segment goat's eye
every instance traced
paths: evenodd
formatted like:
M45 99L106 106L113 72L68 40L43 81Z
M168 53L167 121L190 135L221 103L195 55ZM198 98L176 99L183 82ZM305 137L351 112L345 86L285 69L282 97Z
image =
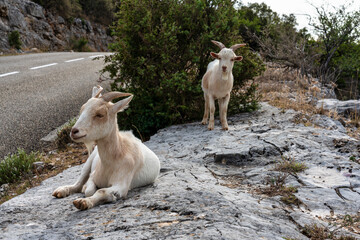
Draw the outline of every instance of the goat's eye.
M97 118L103 118L105 116L99 113L94 116Z
M234 61L234 58L232 58L231 61Z

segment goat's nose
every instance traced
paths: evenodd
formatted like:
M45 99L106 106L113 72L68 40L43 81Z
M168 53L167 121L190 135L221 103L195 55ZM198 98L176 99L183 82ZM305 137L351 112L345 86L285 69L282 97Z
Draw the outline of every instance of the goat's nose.
M226 71L227 67L226 66L222 66L223 71Z
M71 133L73 135L77 134L79 131L77 128L72 128Z

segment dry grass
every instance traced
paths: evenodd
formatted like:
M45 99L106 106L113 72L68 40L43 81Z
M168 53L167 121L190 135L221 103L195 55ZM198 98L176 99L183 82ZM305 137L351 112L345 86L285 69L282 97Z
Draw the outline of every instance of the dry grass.
M306 126L315 126L311 121L311 116L318 114L325 115L336 120L341 120L346 124L346 128L350 136L360 140L360 131L358 128L360 125L360 114L353 114L350 118L346 118L340 115L335 111L331 111L316 107L316 101L325 98L320 88L321 84L315 78L302 76L295 70L285 69L275 65L269 65L263 75L258 77L255 81L258 85L258 91L262 98L262 101L268 102L270 104L283 110L292 109L299 112L298 121L294 120L298 123L302 123ZM336 88L335 84L331 87Z
M268 102L272 105L284 109L293 109L300 112L308 114L323 114L326 112L322 109L317 109L314 105L316 99L322 98L321 91L319 87L319 83L316 79L303 77L295 70L288 70L274 66L268 66L267 70L265 71L263 75L258 77L256 81L259 85L259 91L262 97L262 100Z
M345 229L356 234L360 234L360 212L356 213L358 214L337 215L327 216L321 220L323 220L326 221L332 225Z
M242 186L243 184L242 185L243 178L239 176L235 175L231 175L233 176L223 176L219 178L222 180L219 185L225 186L232 189L238 188Z
M305 226L302 230L302 234L303 234L308 237L312 240L354 240L357 238L350 236L345 236L343 235L339 236L335 235L335 231L330 231L328 228L316 225L317 224L312 224L314 225L305 225Z
M275 167L274 170L289 173L296 174L303 171L307 169L306 165L302 163L298 162L296 162L294 158L282 156L281 161L278 162Z
M290 175L286 174L282 174L277 176L276 177L267 179L267 186L265 187L261 187L257 189L255 189L255 193L260 194L264 194L270 197L277 196L281 196L280 200L284 203L288 205L294 205L299 206L303 203L293 194L298 192L297 187L290 186L286 186L285 184L286 178Z

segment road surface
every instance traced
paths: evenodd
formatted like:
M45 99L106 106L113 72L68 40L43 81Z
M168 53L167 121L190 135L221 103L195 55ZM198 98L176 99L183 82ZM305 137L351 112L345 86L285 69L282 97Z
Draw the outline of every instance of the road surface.
M48 53L7 56L0 57L0 160L9 153L13 153L19 148L23 148L28 151L33 150L38 150L40 146L39 140L53 130L78 114L80 107L84 103L91 97L92 87L99 84L100 70L104 67L103 57L98 60L94 60L94 56L102 56L110 53L80 53L62 52L60 53ZM108 81L100 83L105 89L108 88Z

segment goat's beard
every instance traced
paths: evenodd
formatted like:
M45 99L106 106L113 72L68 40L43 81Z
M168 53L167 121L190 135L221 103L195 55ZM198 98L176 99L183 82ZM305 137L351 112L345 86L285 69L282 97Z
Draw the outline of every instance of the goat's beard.
M222 80L227 81L229 76L228 72L222 72Z

